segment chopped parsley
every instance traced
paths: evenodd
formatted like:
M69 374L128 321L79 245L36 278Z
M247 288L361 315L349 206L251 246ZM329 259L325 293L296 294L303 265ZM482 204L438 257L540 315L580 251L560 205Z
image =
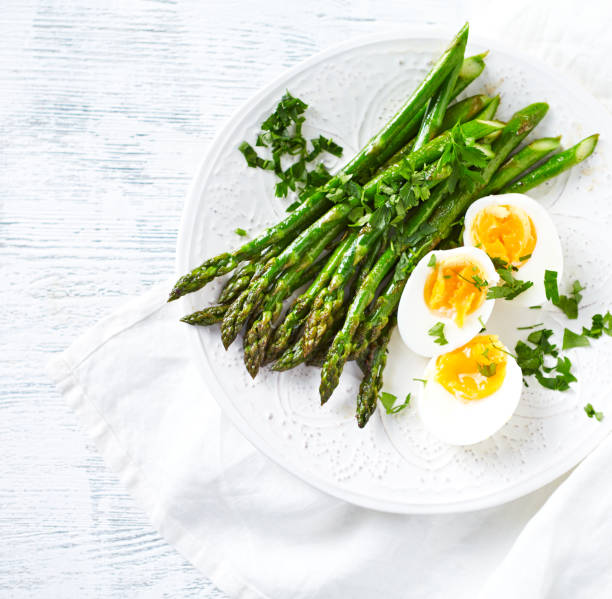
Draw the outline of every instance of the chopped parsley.
M612 314L608 311L605 315L599 314L592 315L592 325L590 329L583 327L583 334L591 338L596 339L601 337L604 332L607 336L612 336Z
M236 234L240 236L247 236L247 233L245 229L241 228L236 228L235 231Z
M534 329L538 327L543 326L544 323L539 323L529 326L517 327L517 330L529 330Z
M517 269L503 260L496 258L493 261L497 271L504 284L488 288L487 299L501 299L512 300L528 289L533 286L533 282L529 281L522 281L514 278L512 271Z
M380 400L387 414L396 414L404 409L410 404L411 394L409 393L402 404L396 405L397 397L393 394L383 391L380 396Z
M425 385L427 384L427 380L425 379L417 378L413 378L414 381L421 382Z
M432 253L432 254L428 262L427 266L432 268L436 266L436 255Z
M522 371L524 376L534 375L542 387L554 390L565 391L569 389L569 385L577 380L571 371L571 362L568 357L560 358L557 347L549 341L554 332L550 329L540 329L529 334L526 341L519 341L516 345L515 349L517 362ZM556 359L556 364L551 366L546 365L545 357Z
M290 189L298 193L301 200L313 190L328 181L332 176L321 162L313 169L306 167L311 163L323 152L338 156L342 155L342 147L332 140L321 135L317 138L310 140L311 149L308 148L308 142L301 133L305 118L303 114L309 106L301 100L293 96L287 91L281 99L273 113L268 116L262 124L255 146L269 148L271 158L264 158L246 141L242 142L238 149L243 155L249 167L274 171L279 180L276 186L276 197L286 197ZM289 166L284 168L282 162L287 157L295 158ZM302 202L298 200L289 207L289 211L294 209Z
M461 273L457 271L453 271L459 278L465 281L470 284L474 285L479 291L484 287L488 286L488 282L477 275L472 275L472 279L469 279L461 274Z
M569 329L565 327L563 338L563 344L562 346L563 350L571 349L577 347L583 347L590 346L589 340L587 336L583 334L579 334L575 333Z
M557 304L559 300L558 284L557 282L558 272L546 269L544 277L544 284L546 299L550 301L554 304Z
M479 276L475 274L473 275L472 276L472 282L476 287L479 290L483 289L484 287L488 287L488 281L484 280Z
M560 295L558 288L558 275L556 271L545 270L544 282L546 296L552 303L564 312L568 319L576 319L578 316L578 306L582 298L581 292L585 289L578 280L574 281L569 295Z
M570 349L576 347L585 347L590 345L589 338L596 339L600 338L604 332L607 336L612 336L612 314L608 311L605 315L599 314L593 315L592 319L591 328L582 327L582 333L576 333L565 327L563 341L563 349Z
M585 412L589 418L591 418L595 417L597 421L601 422L603 420L604 416L603 412L597 411L594 408L591 403L588 403L584 408Z
M465 137L459 124L456 124L450 131L450 143L447 145L438 162L438 167L450 166L452 170L450 175L445 182L448 193L452 193L460 180L468 189L472 189L478 184L482 182L482 177L478 169L484 168L489 163L489 158L484 150L477 146L473 139ZM477 170L471 170L474 166Z
M438 322L427 331L429 335L435 338L434 342L440 345L444 345L449 344L444 334L444 326L445 326L442 322Z
M490 377L495 375L497 370L497 363L493 362L489 364L483 364L479 363L477 364L480 374L486 377Z
M485 331L486 329L485 323L483 321L481 315L480 317L479 315L478 320L481 325L481 329L480 331L481 333Z

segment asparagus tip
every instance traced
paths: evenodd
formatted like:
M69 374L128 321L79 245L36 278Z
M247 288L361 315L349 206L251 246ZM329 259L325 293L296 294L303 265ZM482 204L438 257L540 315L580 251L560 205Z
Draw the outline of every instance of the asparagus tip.
M578 162L582 161L592 154L598 142L599 134L597 133L586 138L578 143L576 149L576 159Z

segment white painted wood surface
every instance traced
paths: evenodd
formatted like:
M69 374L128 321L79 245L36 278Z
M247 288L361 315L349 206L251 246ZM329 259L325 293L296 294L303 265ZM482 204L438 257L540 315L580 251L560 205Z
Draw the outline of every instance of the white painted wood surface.
M289 0L211 0L178 2L158 0L3 0L0 24L0 220L1 226L0 287L0 597L223 597L216 588L160 538L105 466L46 377L44 366L51 353L60 351L98 319L120 305L126 296L137 294L173 274L176 234L186 189L197 164L217 129L240 104L277 73L337 41L383 29L399 21L432 22L432 15L455 25L461 20L455 2L438 12L438 2L315 0L306 3Z

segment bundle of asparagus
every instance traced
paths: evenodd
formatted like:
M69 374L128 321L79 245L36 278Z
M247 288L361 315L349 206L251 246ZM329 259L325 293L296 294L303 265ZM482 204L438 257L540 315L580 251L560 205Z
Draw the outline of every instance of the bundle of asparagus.
M401 294L414 267L425 254L452 235L472 201L487 194L529 190L589 157L599 139L596 134L542 162L560 146L560 138L541 138L510 156L547 113L548 104L536 102L515 113L506 124L493 120L500 100L479 94L448 106L484 69L484 54L464 59L469 26L465 25L398 113L349 163L321 186L307 194L302 203L282 221L234 251L211 258L178 280L170 295L170 301L197 290L215 278L235 270L223 288L217 304L184 317L183 321L193 325L221 324L222 342L227 349L244 327L244 364L254 378L263 364L272 362L272 370L285 371L303 363L321 366L320 402L328 401L348 360L357 360L364 374L356 402L357 425L363 427L375 410L382 385L387 348ZM280 318L285 300L307 284L284 315Z

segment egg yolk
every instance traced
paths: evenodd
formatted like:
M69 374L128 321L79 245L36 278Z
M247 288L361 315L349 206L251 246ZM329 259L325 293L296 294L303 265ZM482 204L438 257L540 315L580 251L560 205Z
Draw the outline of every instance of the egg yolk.
M460 327L464 326L465 317L478 309L485 299L487 284L483 270L477 264L466 258L461 257L438 262L433 268L425 283L424 298L429 309L435 313L455 320L456 324Z
M492 258L499 258L510 264L520 268L528 259L535 247L537 240L536 230L530 217L524 210L516 206L508 205L492 205L484 208L475 216L471 231L475 245L481 248Z
M440 384L450 393L457 397L468 400L476 400L490 396L501 387L505 377L507 356L496 335L478 335L462 347L438 357L436 361L436 372L435 379Z

